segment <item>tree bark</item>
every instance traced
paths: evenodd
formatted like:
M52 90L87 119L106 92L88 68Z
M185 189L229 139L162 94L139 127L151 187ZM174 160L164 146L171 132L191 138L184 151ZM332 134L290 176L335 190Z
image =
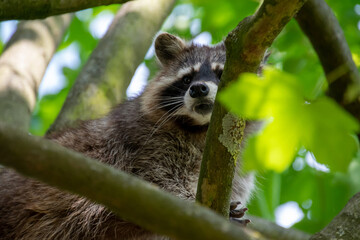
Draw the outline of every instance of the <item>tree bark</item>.
M302 30L310 40L319 58L326 75L329 86L328 95L334 99L346 110L360 121L360 75L354 62L349 48L340 25L331 9L324 0L308 0L307 2L299 12L296 19Z
M44 20L26 21L18 23L18 29L7 44L0 58L0 121L27 131L29 126L32 111L35 105L36 100L37 90L45 72L47 66L63 36L64 32L67 28L71 19L71 15L70 14L48 18Z
M360 193L357 193L347 204L343 210L331 221L331 223L318 233L312 236L310 240L325 240L330 239L335 240L339 239L354 240L358 240L360 235L360 227L359 229L360 221Z
M98 6L105 5L124 3L130 0L83 0L79 1L69 0L35 0L37 1L29 0L2 0L0 3L0 21L14 19L24 20L31 19L39 19L44 18L55 15L77 11Z
M85 66L82 70L70 92L59 115L50 129L50 131L57 130L65 126L73 126L77 120L81 120L92 119L103 115L122 100L126 98L126 89L136 69L143 60L155 34L160 28L164 20L168 15L174 6L175 0L139 0L124 4L119 11L105 36L100 41L97 47L93 52Z
M229 215L229 205L232 182L236 165L236 161L239 156L239 150L243 136L243 121L230 116L227 110L224 109L216 100L209 129L207 133L206 146L202 162L197 194L197 200L225 216ZM304 0L264 0L263 4L254 15L246 18L228 35L225 41L227 52L227 59L219 87L219 91L238 78L239 74L246 72L257 72L266 50L287 23L292 18L305 2ZM228 139L227 145L220 139Z
M195 203L183 200L161 190L156 186L94 160L90 159L79 153L70 150L50 141L30 136L4 124L0 123L0 164L10 167L27 176L36 178L49 184L86 197L91 200L106 206L121 217L131 221L149 230L178 239L234 239L245 240L252 239L243 232L242 228L231 223L212 211Z

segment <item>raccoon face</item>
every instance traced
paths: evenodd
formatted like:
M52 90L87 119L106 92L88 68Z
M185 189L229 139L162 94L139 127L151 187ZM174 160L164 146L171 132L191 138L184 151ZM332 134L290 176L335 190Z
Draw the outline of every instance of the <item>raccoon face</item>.
M158 118L157 122L175 122L183 126L203 126L208 124L210 120L219 81L222 73L225 60L225 48L222 43L212 47L208 46L199 46L192 44L188 45L179 38L167 33L163 33L158 36L155 41L155 49L157 57L162 66L162 69L155 79L149 84L142 97L142 108L156 119L155 114ZM155 108L155 111L151 110Z

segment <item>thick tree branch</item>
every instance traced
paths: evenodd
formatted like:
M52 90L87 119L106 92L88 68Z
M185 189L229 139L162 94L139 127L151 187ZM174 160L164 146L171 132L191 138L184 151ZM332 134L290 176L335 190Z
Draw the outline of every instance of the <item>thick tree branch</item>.
M299 12L296 18L302 30L310 40L314 48L318 55L326 75L329 84L329 88L328 92L329 96L333 98L349 112L360 121L360 75L352 58L350 50L348 46L342 30L334 14L331 9L324 0L308 0L307 2Z
M38 0L34 1L30 0L4 0L0 2L0 21L14 19L24 20L29 19L38 19L45 18L49 16L57 15L65 13L68 13L98 6L105 5L124 3L130 0L83 0L79 1L69 0Z
M287 23L301 7L305 1L303 0L265 0L257 12L252 16L245 18L227 37L225 41L227 52L227 59L219 87L219 91L238 78L239 74L246 72L256 72L266 50ZM202 163L197 195L197 200L218 212L226 216L228 215L232 181L239 152L230 150L230 148L239 149L243 135L241 128L237 128L245 124L240 120L229 117L228 112L216 101L209 129L207 135L206 146ZM226 146L218 139L221 134L227 139L231 146ZM228 125L228 133L224 127L224 124Z
M0 123L0 164L13 168L25 175L36 178L47 183L83 196L106 206L118 215L152 231L179 239L237 239L242 240L251 239L244 234L242 228L231 223L217 214L195 203L183 200L161 190L156 186L94 160L88 158L81 154L67 149L50 141L30 136L4 124Z
M360 233L360 227L359 229L360 221L360 193L357 193L347 204L343 210L331 221L331 223L318 233L311 237L311 240L342 239L351 240L355 240L359 239Z
M35 105L37 92L38 87L45 72L47 66L63 36L64 32L70 23L71 14L48 18L44 20L27 21L19 22L17 30L5 47L4 51L0 58L0 121L5 122L8 124L27 131L29 126L31 113ZM18 5L14 5L18 9Z
M138 65L142 62L155 34L160 28L164 20L170 12L176 0L139 0L124 4L119 11L105 36L101 40L96 48L74 84L62 109L54 124L51 126L50 131L56 130L64 126L71 126L78 120L92 119L103 115L115 105L126 97L126 89Z

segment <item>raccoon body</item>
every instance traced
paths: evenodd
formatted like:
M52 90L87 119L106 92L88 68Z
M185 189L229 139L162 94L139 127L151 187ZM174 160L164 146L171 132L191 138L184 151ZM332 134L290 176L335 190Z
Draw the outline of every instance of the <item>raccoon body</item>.
M57 133L50 134L48 138L62 145L83 153L88 156L156 184L161 188L184 199L194 200L201 161L205 143L205 138L219 81L225 61L225 48L222 43L212 47L187 44L173 35L163 33L158 36L155 42L156 54L162 66L162 70L158 74L149 84L141 95L118 106L106 116L100 119L83 122L76 128L63 130ZM158 239L162 238L118 218L104 207L72 194L65 193L32 179L25 178L10 169L0 172L0 239L147 239ZM247 201L252 187L252 177L243 178L237 175L234 180L233 200Z

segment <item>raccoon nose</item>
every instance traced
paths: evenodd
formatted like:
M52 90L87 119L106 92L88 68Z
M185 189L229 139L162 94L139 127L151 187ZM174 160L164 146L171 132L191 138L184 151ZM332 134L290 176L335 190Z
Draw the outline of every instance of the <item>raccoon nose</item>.
M202 97L207 96L209 92L209 88L206 84L202 83L197 83L199 84L194 84L190 87L189 92L190 96L193 98Z

